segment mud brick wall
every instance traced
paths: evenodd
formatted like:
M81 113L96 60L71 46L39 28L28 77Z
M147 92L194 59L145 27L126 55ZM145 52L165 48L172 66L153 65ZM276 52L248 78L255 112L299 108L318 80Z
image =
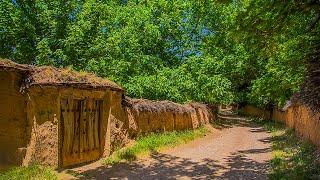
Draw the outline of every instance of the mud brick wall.
M124 105L128 118L128 131L130 138L135 137L141 134L145 134L153 132L157 132L172 131L176 130L178 131L197 128L203 125L208 123L215 118L216 107L211 107L207 105L198 103L194 103L183 105L175 103L168 101L153 101L142 99L136 99L126 98Z
M277 108L275 108L271 111L264 110L250 105L247 106L242 109L244 114L258 117L266 119L271 119L276 121L285 123L289 128L293 128L298 135L303 138L309 140L319 148L320 148L320 112L313 110L306 105L298 102L296 102L289 107L285 110L281 110Z
M105 156L110 153L110 131L107 131L110 111L110 105L112 102L111 91L81 90L74 88L40 87L31 87L26 94L28 95L26 116L27 124L25 137L27 140L26 152L22 164L27 166L33 163L37 163L54 167L63 167L84 162L88 162ZM76 113L74 108L78 99L84 100L86 105L82 109L86 114L83 119L77 120ZM97 99L101 101L101 105L98 112L99 117L93 116L93 110L98 111L98 109L93 108L93 104ZM94 149L92 144L97 142L91 140L98 134L100 145L93 145L100 147ZM99 120L98 127L92 126L93 119ZM75 146L81 148L71 152L71 146ZM68 102L68 108L62 106L66 99ZM79 128L83 130L78 134L74 134ZM75 124L76 120L80 122L80 125ZM73 105L69 104L73 101ZM79 143L80 138L82 143ZM75 142L77 139L78 143Z
M320 112L317 112L312 110L305 105L301 104L294 104L285 111L282 111L278 109L274 109L272 119L278 121L283 122L289 127L295 129L295 132L300 136L304 138L309 140L319 148L320 148Z
M129 127L128 115L126 111L126 107L122 105L123 93L117 92L112 92L111 103L111 110L109 118L109 125L108 125L110 132L110 150L109 154L121 147L125 146L129 141L129 137L128 133Z
M252 116L261 118L266 119L270 119L272 114L272 111L263 109L250 105L247 105L245 106L241 109L244 114Z
M0 71L0 129L0 166L5 166L8 164L19 165L22 160L25 153L25 148L27 144L26 131L27 124L25 112L26 110L26 105L25 98L20 92L20 84L22 80L23 75L17 72L5 71Z

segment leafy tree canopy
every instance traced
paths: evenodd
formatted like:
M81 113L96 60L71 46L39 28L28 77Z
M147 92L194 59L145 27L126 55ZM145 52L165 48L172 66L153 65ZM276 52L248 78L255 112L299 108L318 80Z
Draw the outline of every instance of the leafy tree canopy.
M130 96L154 99L167 99L179 102L196 101L227 104L232 103L251 103L262 106L273 104L281 105L297 90L306 77L306 59L308 55L314 48L314 44L319 42L319 32L320 6L319 1L312 0L304 2L296 0L285 1L245 0L224 1L204 0L195 1L189 0L178 0L174 1L164 0L153 1L147 0L136 1L124 0L33 0L1 0L0 7L0 57L9 58L20 63L25 63L39 65L53 65L59 67L71 66L74 70L83 70L93 72L100 76L112 79L125 87Z

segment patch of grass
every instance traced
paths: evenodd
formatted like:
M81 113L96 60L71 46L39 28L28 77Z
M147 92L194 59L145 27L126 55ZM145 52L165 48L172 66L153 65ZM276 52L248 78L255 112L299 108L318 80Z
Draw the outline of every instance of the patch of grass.
M115 164L121 161L132 161L136 159L138 155L144 154L148 154L151 152L158 151L163 148L169 147L173 147L179 144L183 144L184 143L195 139L196 138L205 136L209 130L204 126L203 126L195 130L189 130L178 132L177 131L161 133L154 133L144 136L139 137L133 146L122 149L115 152L109 157L105 159L104 164Z
M0 173L0 180L44 180L57 180L58 178L57 173L52 170L52 169L45 167L44 167L37 165L31 165L33 166L25 167L17 167L9 169L9 170L2 173Z
M270 179L320 179L320 162L319 155L317 151L315 146L310 142L297 137L293 129L286 128L284 124L272 121L255 119L254 121L263 125L265 129L272 133L272 143L273 157L271 161L271 170L269 176Z
M257 124L259 124L263 126L267 131L274 133L281 132L281 131L286 129L286 127L283 123L275 122L277 121L268 120L261 118L259 118L251 117L249 120Z

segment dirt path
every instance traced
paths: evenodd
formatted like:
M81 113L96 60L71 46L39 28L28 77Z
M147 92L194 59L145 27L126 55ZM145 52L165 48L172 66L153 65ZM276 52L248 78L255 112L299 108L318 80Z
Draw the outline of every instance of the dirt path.
M270 134L266 132L263 128L249 123L245 119L241 119L226 121L222 124L218 125L214 131L205 137L169 150L157 153L153 153L150 157L138 160L129 164L119 164L112 167L108 167L102 166L98 163L92 164L78 168L72 169L82 175L84 179L162 179L266 179L266 172L268 168L268 161L271 157L271 153Z

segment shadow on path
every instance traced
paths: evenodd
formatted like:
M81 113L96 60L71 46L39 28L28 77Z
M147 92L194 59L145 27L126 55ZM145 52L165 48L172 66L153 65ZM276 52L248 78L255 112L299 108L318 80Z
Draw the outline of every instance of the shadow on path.
M236 126L239 127L246 127L259 128L255 131L265 132L264 128L263 128L258 124L254 123L251 119L245 117L237 116L231 115L233 116L219 115L218 114L218 118L211 122L211 125L215 128L221 130L227 128L231 128Z
M149 158L137 160L129 163L122 163L111 166L100 166L94 169L84 169L76 176L80 179L140 179L149 180L160 179L267 179L268 162L255 161L261 155L271 152L271 148L267 146L255 147L243 149L233 148L228 155L224 155L216 154L211 150L214 157L209 157L202 159L196 159L180 157L167 153L152 152ZM247 132L253 136L266 131L263 128L250 122L245 119L228 119L220 120L218 124L221 129L235 127L249 127ZM260 139L256 139L257 142L264 144L269 144L271 140L267 137ZM218 156L222 157L218 161L216 158ZM204 153L200 151L196 151L196 153ZM222 141L221 143L226 143Z
M264 148L266 149L251 149L244 151L238 151L238 152L231 155L226 158L229 169L221 175L215 176L215 178L220 179L267 179L268 167L269 169L268 164L267 162L263 163L255 161L247 157L246 154L256 154L269 152L272 150L268 148Z
M212 176L212 174L217 168L221 168L215 161L208 159L204 159L200 162L194 162L190 160L173 156L167 154L155 153L150 156L152 162L148 163L136 161L129 164L125 163L118 164L111 167L101 167L81 173L84 176L80 179L128 179L175 179L181 177L189 177L195 179L203 179Z
M95 169L82 172L78 177L81 179L148 179L177 179L181 178L186 179L210 179L214 178L219 179L266 179L267 164L254 161L246 157L245 153L255 153L255 154L267 151L267 149L252 149L245 152L238 152L226 158L229 167L221 166L215 161L208 158L197 162L188 159L155 152L151 155L152 161L148 164L138 161L130 163L123 163L115 165L111 167L102 166ZM218 171L222 170L226 172L219 175L215 175Z

